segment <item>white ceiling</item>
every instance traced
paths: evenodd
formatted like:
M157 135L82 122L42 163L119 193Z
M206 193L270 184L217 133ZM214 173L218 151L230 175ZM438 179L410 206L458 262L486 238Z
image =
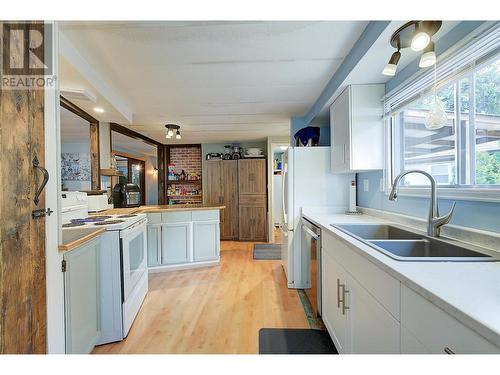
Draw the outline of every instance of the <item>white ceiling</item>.
M98 115L91 112L96 103L82 102L76 103L102 121L115 121L166 144L164 123L176 123L181 125L182 143L200 143L260 140L268 136L288 136L290 117L304 114L319 95L367 24L365 21L267 22L171 22L63 22L62 29L64 35L99 76L121 96L132 112L133 121L129 124L104 98L98 97L97 105L106 108L106 114ZM60 83L62 88L87 89L99 94L67 61L61 59ZM179 143L170 139L168 143Z
M61 119L60 123L61 129L61 142L63 143L70 142L74 143L81 142L85 142L89 143L90 137L90 127L89 122L70 111L62 107L61 107L60 111L61 115Z

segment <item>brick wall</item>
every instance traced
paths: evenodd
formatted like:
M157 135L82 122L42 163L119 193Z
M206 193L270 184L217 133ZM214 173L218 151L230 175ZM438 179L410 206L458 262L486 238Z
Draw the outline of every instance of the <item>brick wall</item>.
M180 173L183 170L188 174L193 172L201 175L202 166L201 163L201 149L198 147L185 147L179 148L175 147L170 149L170 163L175 163L175 169L176 173Z

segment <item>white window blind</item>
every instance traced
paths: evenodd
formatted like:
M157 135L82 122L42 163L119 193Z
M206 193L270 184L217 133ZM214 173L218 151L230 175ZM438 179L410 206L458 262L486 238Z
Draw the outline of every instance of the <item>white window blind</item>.
M484 59L500 50L500 23L496 23L479 35L473 38L458 50L451 54L440 59L439 56L436 66L436 75L438 84L443 84L460 74L465 70L470 68ZM387 115L393 114L394 112L432 89L434 81L434 69L432 68L423 72L414 79L404 83L397 88L387 94L384 98L384 113Z

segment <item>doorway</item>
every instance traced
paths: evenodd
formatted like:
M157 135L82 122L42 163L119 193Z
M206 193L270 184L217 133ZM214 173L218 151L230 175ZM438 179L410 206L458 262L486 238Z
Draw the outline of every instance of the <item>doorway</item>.
M145 161L131 157L129 155L116 152L112 152L115 158L117 163L117 168L122 174L118 179L118 183L130 183L134 184L138 186L141 192L141 205L145 205L146 199L146 192Z

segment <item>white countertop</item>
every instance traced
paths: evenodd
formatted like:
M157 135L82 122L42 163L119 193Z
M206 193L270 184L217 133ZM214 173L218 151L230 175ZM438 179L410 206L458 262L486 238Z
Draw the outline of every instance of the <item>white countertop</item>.
M390 221L365 214L359 215L350 215L303 209L302 216L309 220L353 245L352 249L371 261L407 286L421 295L491 342L500 347L500 262L424 262L398 261L391 258L335 228L329 224L354 223L381 223Z

